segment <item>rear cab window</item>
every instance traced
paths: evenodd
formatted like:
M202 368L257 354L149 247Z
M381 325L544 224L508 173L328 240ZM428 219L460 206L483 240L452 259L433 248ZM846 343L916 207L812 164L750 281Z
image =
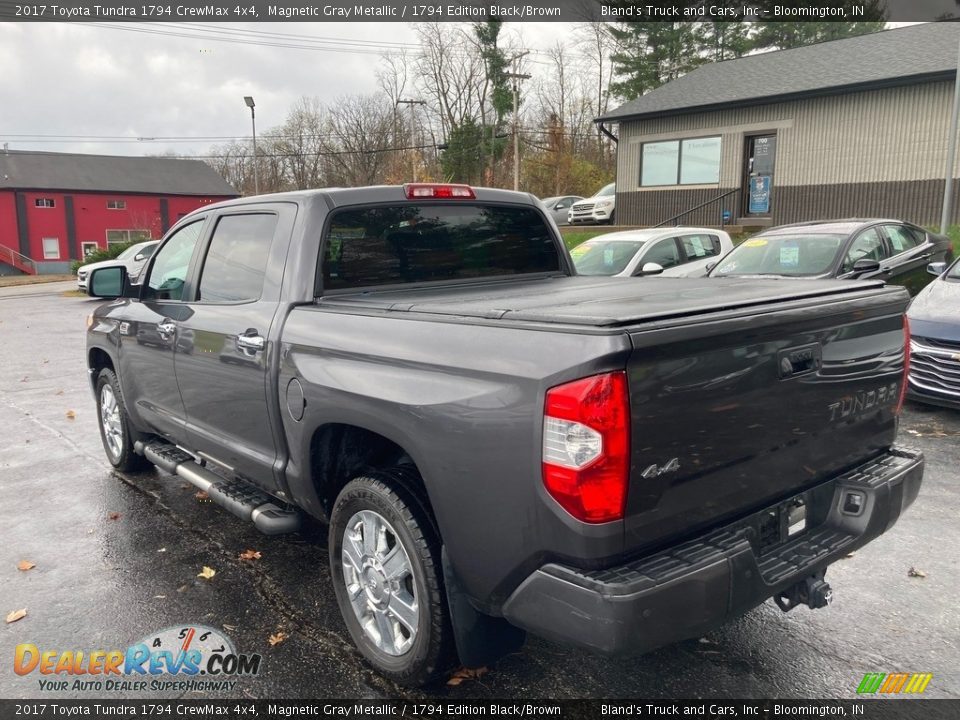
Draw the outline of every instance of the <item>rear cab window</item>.
M324 242L322 257L322 290L347 290L356 288L561 272L562 266L558 248L542 215L533 208L478 204L425 203L340 209L332 217Z

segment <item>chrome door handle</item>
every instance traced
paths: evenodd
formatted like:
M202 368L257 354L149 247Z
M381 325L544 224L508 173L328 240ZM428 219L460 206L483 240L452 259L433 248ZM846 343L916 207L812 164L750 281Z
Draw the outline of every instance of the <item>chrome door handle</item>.
M157 329L158 333L162 336L171 334L175 332L176 328L176 324L172 321L168 319L165 319L157 324Z
M266 340L254 330L249 330L245 333L239 334L236 341L238 347L256 351L264 350Z

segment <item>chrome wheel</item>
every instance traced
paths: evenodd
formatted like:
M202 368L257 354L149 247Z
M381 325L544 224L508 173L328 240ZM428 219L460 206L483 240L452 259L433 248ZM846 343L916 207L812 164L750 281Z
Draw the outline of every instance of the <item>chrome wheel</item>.
M344 532L341 552L343 576L350 604L360 625L367 637L378 649L391 656L401 656L411 648L417 635L420 620L419 607L411 562L395 530L383 516L371 510L363 510L354 514L347 523Z
M120 458L123 448L123 432L120 409L116 396L110 384L103 384L100 393L100 417L107 449L113 459Z

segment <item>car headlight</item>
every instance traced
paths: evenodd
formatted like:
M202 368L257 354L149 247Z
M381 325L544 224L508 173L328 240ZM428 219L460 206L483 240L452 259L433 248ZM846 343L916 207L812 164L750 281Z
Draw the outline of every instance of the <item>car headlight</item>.
M601 200L596 203L595 207L598 208L605 208L611 206L614 202L610 200Z

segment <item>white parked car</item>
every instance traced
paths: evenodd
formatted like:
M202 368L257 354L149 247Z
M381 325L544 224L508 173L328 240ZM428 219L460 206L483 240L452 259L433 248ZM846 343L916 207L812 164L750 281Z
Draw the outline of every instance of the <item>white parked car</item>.
M667 227L625 231L599 235L573 248L571 254L578 275L623 276L659 275L678 277L697 277L706 275L709 266L734 248L732 240L726 232L714 229L690 227Z
M158 245L160 240L154 240L133 244L114 259L82 265L78 270L77 283L79 289L86 291L87 287L87 279L91 271L100 267L123 264L127 267L128 276L133 280L137 278L143 267Z
M594 195L588 198L577 201L572 205L567 217L569 224L593 223L598 224L605 223L614 224L615 218L615 201L616 187L615 183L610 183L602 188Z

